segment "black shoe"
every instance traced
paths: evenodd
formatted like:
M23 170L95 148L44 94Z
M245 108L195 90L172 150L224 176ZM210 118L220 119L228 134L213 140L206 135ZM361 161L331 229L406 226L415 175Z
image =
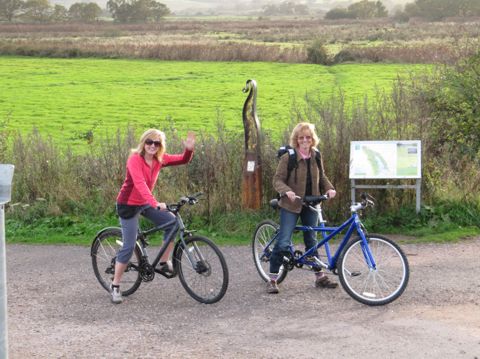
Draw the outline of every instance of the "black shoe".
M266 291L267 293L271 294L275 294L279 293L279 289L276 281L272 280L270 280L267 282Z
M338 285L338 283L333 282L325 275L322 277L316 278L315 283L315 287L320 288L336 288Z
M168 262L159 263L159 271L166 274L173 274L173 265L171 261L166 261Z

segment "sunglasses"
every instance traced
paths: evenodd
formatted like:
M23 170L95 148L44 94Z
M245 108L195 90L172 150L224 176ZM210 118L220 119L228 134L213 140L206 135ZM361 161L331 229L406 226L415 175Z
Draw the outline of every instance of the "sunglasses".
M298 136L298 140L310 140L313 138L310 136Z
M151 144L155 145L155 147L160 147L161 145L161 141L155 141L151 139L147 139L146 141L145 139L145 144L150 146Z

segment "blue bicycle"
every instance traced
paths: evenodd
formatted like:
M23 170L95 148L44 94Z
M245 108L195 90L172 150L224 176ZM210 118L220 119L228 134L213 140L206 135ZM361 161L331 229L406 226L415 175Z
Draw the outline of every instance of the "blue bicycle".
M364 192L361 196L361 202L351 206L351 217L338 227L327 227L322 215L321 202L327 200L328 196L308 196L303 199L303 204L312 210L318 212L318 225L314 227L296 226L295 231L313 231L322 233L322 238L318 240L316 246L304 253L295 249L292 242L289 251L285 253L277 282L283 281L289 272L295 268L314 270L324 269L339 276L340 282L345 291L354 299L364 304L374 306L387 304L397 299L403 293L407 286L409 278L409 264L403 251L395 242L383 236L375 234L368 234L360 219L358 212L374 204L373 198ZM279 225L270 220L264 220L256 228L252 243L254 261L258 272L264 281L269 281L269 262L275 243ZM343 237L333 255L330 248L329 241L344 231ZM313 256L320 247L324 248L325 255ZM278 208L278 200L271 200L271 207Z

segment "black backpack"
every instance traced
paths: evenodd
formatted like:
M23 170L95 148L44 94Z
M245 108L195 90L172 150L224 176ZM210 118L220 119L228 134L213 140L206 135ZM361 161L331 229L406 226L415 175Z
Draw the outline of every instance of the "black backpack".
M283 145L285 146L281 146L277 152L277 158L279 158L286 153L290 154L289 155L289 158L287 168L287 176L286 183L289 180L292 170L297 168L297 159L295 150L289 145ZM315 152L315 159L317 163L317 166L320 172L321 174L322 172L322 168L320 156L320 151L316 148L314 148Z

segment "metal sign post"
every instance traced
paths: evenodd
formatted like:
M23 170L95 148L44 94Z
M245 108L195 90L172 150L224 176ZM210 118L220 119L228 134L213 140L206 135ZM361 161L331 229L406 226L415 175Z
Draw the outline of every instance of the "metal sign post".
M4 205L11 201L11 191L14 168L14 166L9 164L0 164L0 358L8 358L8 346L7 323L7 301L6 278L6 257L5 234Z
M416 193L416 213L419 213L421 209L421 179L416 179L416 183L413 185L394 185L390 184L382 185L360 185L356 184L355 179L351 179L351 201L353 205L356 201L356 189L415 189Z

